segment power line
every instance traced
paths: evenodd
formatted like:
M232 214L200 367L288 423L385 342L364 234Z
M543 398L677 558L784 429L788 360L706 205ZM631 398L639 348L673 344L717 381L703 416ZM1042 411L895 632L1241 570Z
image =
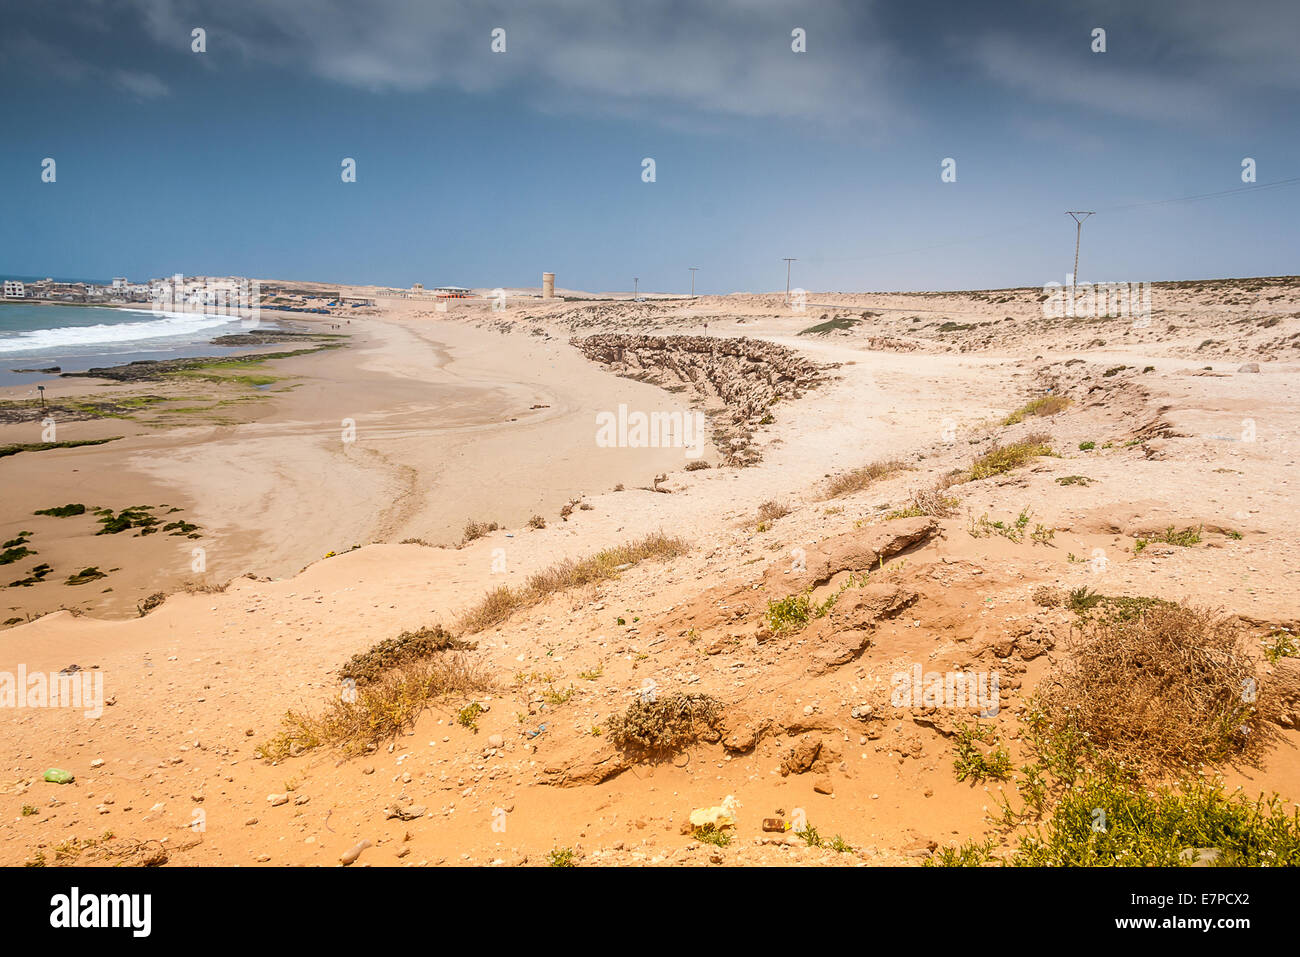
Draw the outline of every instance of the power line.
M1014 232L1019 232L1029 229L1042 229L1043 221L1035 219L1024 221L1015 225L959 239L938 243L859 256L843 257L809 258L806 262L821 263L854 262L922 252L963 245ZM1300 175L1264 184L1255 184L1222 191L1099 208L1094 212L1119 212L1146 207L1198 201L1225 196L1287 188L1300 184Z

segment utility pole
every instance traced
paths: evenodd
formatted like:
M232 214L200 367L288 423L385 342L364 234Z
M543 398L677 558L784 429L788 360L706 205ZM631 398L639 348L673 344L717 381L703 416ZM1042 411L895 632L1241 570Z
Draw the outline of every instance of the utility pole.
M699 267L688 267L691 273L691 295L694 296L695 292L695 273Z
M787 285L785 298L785 302L788 304L790 300L790 275L791 263L798 260L793 258L787 257L783 260L787 262Z
M634 298L638 297L638 293L639 277L634 277Z
M1078 267L1079 247L1080 243L1082 222L1095 213L1092 211L1067 211L1067 215L1070 215L1076 222L1076 251L1074 265L1074 271L1071 275L1071 286L1072 290L1077 284Z

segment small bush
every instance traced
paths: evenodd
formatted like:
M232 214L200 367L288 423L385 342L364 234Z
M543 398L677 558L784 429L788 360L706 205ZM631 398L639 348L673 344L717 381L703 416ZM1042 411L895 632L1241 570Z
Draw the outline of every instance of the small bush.
M86 505L78 503L72 503L63 506L59 506L35 511L34 515L42 515L56 517L70 517L84 514L86 511Z
M478 730L477 719L484 710L483 706L477 702L473 702L458 711L457 720L458 724L475 732Z
M464 529L462 544L470 542L482 537L491 532L498 530L500 526L495 522L484 522L468 521Z
M1238 757L1251 758L1259 754L1270 736L1265 719L1270 705L1240 631L1233 619L1157 599L1109 599L1087 592L1071 594L1071 606L1088 613L1067 641L1067 653L1042 683L1038 701L1051 722L1084 736L1101 752L1139 767L1193 767Z
M529 527L540 530L546 528L547 523L545 517L539 514L534 514L527 523Z
M1041 585L1034 588L1031 596L1037 605L1044 607L1058 607L1063 603L1060 592L1055 588L1045 585Z
M709 695L675 692L662 698L639 698L630 705L624 714L612 716L606 723L611 741L621 750L652 758L671 756L696 742L702 730L713 728L720 718L722 707L718 700Z
M439 653L448 650L464 650L475 645L457 639L437 625L410 631L404 631L395 637L384 639L370 648L353 656L339 671L340 678L355 680L359 685L376 680L387 670L433 657Z
M550 867L575 867L576 854L571 848L556 848L548 852L547 860Z

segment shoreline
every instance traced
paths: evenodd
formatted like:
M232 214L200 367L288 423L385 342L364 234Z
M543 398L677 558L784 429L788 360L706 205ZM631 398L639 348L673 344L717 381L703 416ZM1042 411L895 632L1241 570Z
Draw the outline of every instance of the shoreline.
M597 368L564 342L501 335L454 321L387 317L353 321L351 337L313 349L225 356L209 363L198 357L170 363L164 373L133 381L126 363L112 379L77 373L57 377L46 392L47 409L96 407L100 414L58 421L58 441L115 438L106 445L31 452L0 460L12 493L0 521L1 541L32 530L37 562L51 561L56 573L34 587L0 589L7 618L54 609L68 601L99 616L133 615L137 601L156 591L174 591L188 581L218 585L244 573L276 577L290 576L322 556L378 541L420 540L447 546L459 544L466 522L489 522L523 530L534 514L563 526L560 507L624 483L629 489L687 464L680 449L619 449L589 465L597 411L629 401L644 409L670 406L677 400L655 386L627 381ZM30 513L70 503L117 509L144 505L183 509L172 517L197 526L197 540L94 535L94 518L48 519ZM23 421L0 425L0 442L35 442L40 420L26 414ZM67 587L57 584L72 565L115 570L95 585ZM17 563L0 568L1 585L28 572ZM202 571L194 571L193 548L203 548ZM23 388L8 387L0 395L8 399Z

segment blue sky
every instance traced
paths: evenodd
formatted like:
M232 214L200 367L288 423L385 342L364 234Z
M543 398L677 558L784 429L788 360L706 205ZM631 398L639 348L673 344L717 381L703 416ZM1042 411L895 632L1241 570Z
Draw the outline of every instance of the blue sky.
M1300 176L1300 5L1287 0L1244 2L1012 2L780 3L755 0L528 3L307 0L121 0L32 4L6 12L0 66L6 129L0 155L0 274L153 277L179 272L385 284L539 285L542 270L556 271L560 287L607 290L685 291L695 265L699 292L782 289L786 256L796 257L794 284L813 290L978 288L1063 282L1074 255L1074 227L1065 209L1098 209L1084 228L1081 279L1124 281L1296 273L1300 186L1259 188ZM1201 201L1122 208L1134 204L1233 190ZM1258 183L1242 191L1242 158L1256 160ZM342 158L356 158L357 183L340 181ZM41 183L43 158L57 160L57 182ZM943 158L956 159L957 182L940 181ZM493 28L506 29L506 53L490 51ZM206 29L206 53L191 51L193 28ZM806 30L806 53L791 51L793 28ZM642 182L642 158L656 160L656 182ZM1091 52L1096 27L1106 29L1106 53Z

